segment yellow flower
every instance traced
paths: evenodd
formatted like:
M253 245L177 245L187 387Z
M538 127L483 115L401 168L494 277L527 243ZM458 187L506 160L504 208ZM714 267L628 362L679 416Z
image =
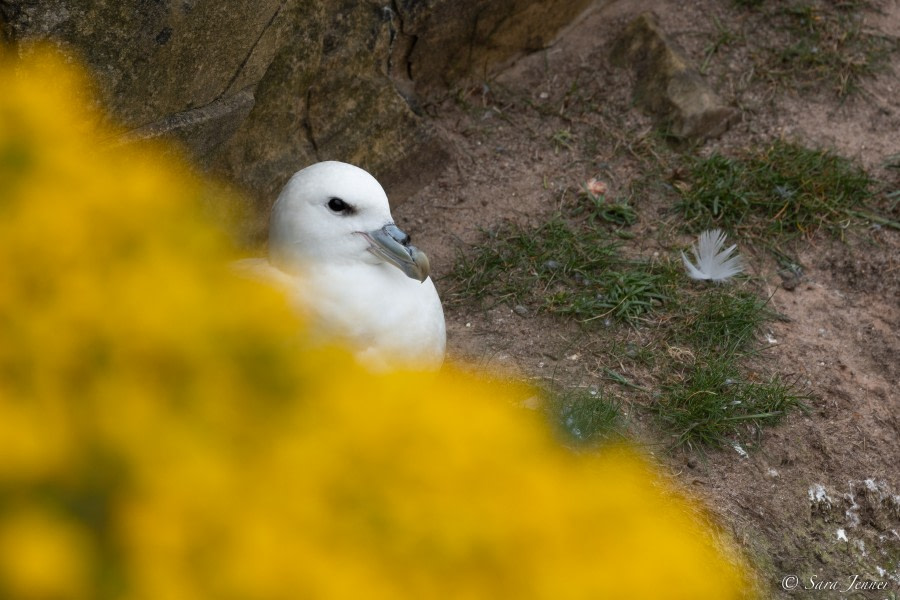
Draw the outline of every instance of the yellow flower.
M514 407L515 393L452 369L438 378L409 372L374 376L358 368L344 349L309 346L286 300L275 291L233 275L227 263L234 253L208 217L209 187L158 147L112 145L118 134L82 105L84 79L55 56L36 49L25 61L0 60L0 319L0 596L13 599L126 598L130 599L269 598L738 598L752 596L742 567L719 549L719 539L701 512L677 493L633 450L610 448L595 456L577 456L558 446L535 416Z
M4 597L40 600L50 599L67 600L86 599L90 597L89 572L93 558L87 532L78 524L37 506L17 507L5 506L0 521L0 581L3 585Z

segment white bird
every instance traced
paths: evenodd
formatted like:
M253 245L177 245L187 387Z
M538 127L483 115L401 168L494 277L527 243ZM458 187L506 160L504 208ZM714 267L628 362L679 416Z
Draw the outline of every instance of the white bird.
M697 244L693 245L691 249L697 263L695 267L683 252L681 252L682 261L690 278L695 279L722 282L743 271L743 260L739 254L731 254L737 249L735 244L723 250L726 236L719 228L702 232L699 236Z
M446 342L445 322L441 302L429 274L429 262L425 254L410 244L410 237L394 224L386 194L377 180L364 170L346 163L328 161L315 164L296 173L287 183L274 205L270 220L268 259L242 261L241 270L250 269L282 283L305 314L314 333L327 339L349 344L362 364L375 371L403 368L437 370L443 362Z

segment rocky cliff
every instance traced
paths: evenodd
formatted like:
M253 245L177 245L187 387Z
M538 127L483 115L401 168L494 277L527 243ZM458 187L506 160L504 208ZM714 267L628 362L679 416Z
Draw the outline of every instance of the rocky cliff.
M0 0L0 39L21 51L34 40L48 40L87 63L99 85L101 99L113 118L125 124L136 137L172 136L183 142L201 166L218 171L244 189L263 215L286 179L299 168L317 160L338 159L364 166L381 179L396 203L441 169L447 155L439 138L417 108L420 102L437 96L468 78L482 78L512 56L545 47L559 29L585 9L591 0L361 0L231 0Z

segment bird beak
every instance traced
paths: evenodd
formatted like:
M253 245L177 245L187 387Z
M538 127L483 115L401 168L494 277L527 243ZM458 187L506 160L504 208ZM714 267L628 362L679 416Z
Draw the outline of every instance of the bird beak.
M398 268L409 277L422 282L428 277L430 270L429 261L425 253L410 244L410 237L393 224L389 224L380 229L368 232L359 232L370 244L368 251Z

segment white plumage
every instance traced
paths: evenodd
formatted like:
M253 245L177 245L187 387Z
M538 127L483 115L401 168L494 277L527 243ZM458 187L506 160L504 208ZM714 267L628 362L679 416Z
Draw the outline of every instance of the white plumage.
M720 229L706 230L700 234L697 244L693 245L691 249L697 264L692 264L685 254L681 253L682 260L689 276L694 279L718 281L723 281L743 271L743 263L739 254L731 255L736 250L736 244L722 250L726 236Z
M427 256L409 243L409 237L394 225L386 195L380 184L366 171L345 163L329 161L315 164L296 173L283 189L273 208L270 223L268 260L243 261L243 266L284 284L308 319L315 335L349 344L362 364L377 371L399 368L438 369L443 362L446 338L444 315L436 289L428 274L429 266Z

